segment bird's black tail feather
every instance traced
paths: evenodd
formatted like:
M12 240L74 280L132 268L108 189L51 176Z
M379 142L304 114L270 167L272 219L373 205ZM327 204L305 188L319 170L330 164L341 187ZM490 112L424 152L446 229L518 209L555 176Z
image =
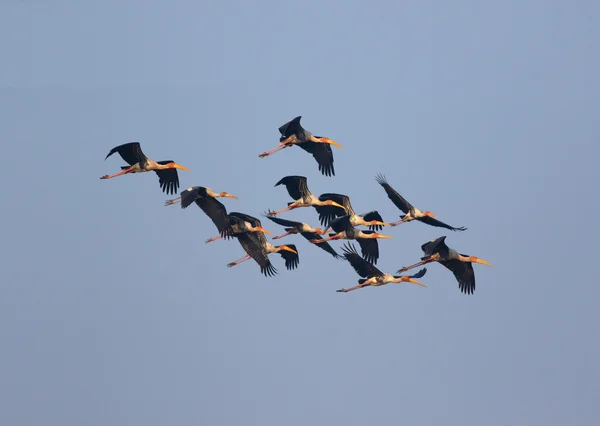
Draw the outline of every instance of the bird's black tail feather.
M358 283L361 284L362 284L368 280L363 278L362 278L360 279L359 279Z

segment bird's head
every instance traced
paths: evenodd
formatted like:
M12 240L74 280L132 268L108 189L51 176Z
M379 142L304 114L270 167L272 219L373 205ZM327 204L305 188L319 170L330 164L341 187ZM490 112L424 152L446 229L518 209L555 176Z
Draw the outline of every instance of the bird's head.
M320 140L320 142L325 143L332 145L334 145L338 147L339 148L343 149L343 147L338 143L326 137L321 137Z
M226 192L221 192L217 195L220 197L230 198L237 199L238 199L238 197L234 195L230 194Z
M282 245L278 247L280 248L278 249L286 251L296 254L298 254L297 251L286 245Z
M427 216L434 218L436 218L436 215L428 211L427 210L424 214Z
M493 265L489 262L487 261L474 256L470 256L470 261L473 263L477 263L492 267Z
M188 168L179 164L173 162L168 164L168 167L171 168L181 169L187 171L191 171Z

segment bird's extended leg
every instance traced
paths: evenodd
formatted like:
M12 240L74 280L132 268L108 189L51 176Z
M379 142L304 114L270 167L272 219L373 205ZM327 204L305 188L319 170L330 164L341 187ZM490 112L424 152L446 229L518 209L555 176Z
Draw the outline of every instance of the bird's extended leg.
M279 239L291 234L292 232L293 231L289 231L283 234L278 236L272 237L273 240Z
M209 243L217 240L222 238L222 235L221 235L214 237L206 240L205 243Z
M342 238L338 235L335 235L333 236L321 239L314 239L309 241L313 243L316 244L322 243L327 241L336 240Z
M181 201L181 197L179 197L174 199L168 200L165 202L165 206L166 206L170 205L175 204Z
M394 227L395 226L399 225L408 221L406 218L406 216L401 216L403 217L399 220L395 222L390 223L390 225Z
M292 146L292 145L283 141L276 147L259 155L259 158L263 158L272 154L276 152L286 148Z
M282 213L286 211L292 210L298 207L298 203L296 202L292 202L294 203L289 204L286 208L275 211L270 211L266 214L269 216L275 216Z
M248 255L245 256L235 261L231 262L227 264L228 267L232 267L245 261L249 260L251 257Z
M335 291L337 292L347 292L351 291L365 287L370 286L370 284L364 283L363 284L359 284L353 287L346 289L341 289Z
M133 167L131 167L126 169L125 169L120 172L113 175L105 175L99 178L102 179L108 179L133 172Z
M436 260L430 257L415 264L407 267L404 267L398 270L397 273L401 273L405 272L409 270L428 263L435 261Z

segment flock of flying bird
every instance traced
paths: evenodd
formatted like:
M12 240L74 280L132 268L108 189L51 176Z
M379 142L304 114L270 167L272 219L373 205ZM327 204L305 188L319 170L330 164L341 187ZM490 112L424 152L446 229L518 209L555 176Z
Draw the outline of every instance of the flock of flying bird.
M432 213L415 208L393 188L381 174L375 178L394 205L404 213L397 222L386 223L376 209L360 216L355 212L348 196L342 194L326 193L316 196L310 192L305 176L285 176L275 186L283 185L292 199L285 208L275 211L268 211L265 215L269 220L284 227L285 233L271 239L276 240L292 234L299 234L311 243L322 249L337 259L346 259L361 278L355 287L336 291L347 292L364 287L406 282L426 287L415 279L425 276L426 267L411 275L394 275L380 271L376 266L379 256L378 239L392 238L378 232L385 226L394 226L416 220L431 226L439 227L454 231L466 231L464 227L456 228L438 220ZM229 268L252 258L265 276L273 276L278 272L269 259L269 254L280 253L288 270L297 268L299 261L298 248L293 244L274 245L267 241L265 234L273 235L263 227L260 220L247 214L236 212L228 213L226 208L217 198L238 198L226 192L216 192L207 187L195 186L181 192L180 197L166 201L165 206L180 203L183 210L194 202L212 221L220 234L205 241L209 243L216 240L236 238L246 253L244 257L228 264ZM492 266L489 262L474 256L462 254L447 246L445 242L446 237L442 236L421 246L424 255L418 263L398 270L397 274L434 262L440 263L454 274L461 292L467 294L473 294L475 287L474 263ZM258 156L262 158L296 145L314 156L320 171L324 176L335 176L332 146L342 147L327 137L315 136L300 125L300 115L279 128L281 135L278 146ZM189 171L189 169L170 160L156 161L147 158L141 149L139 142L131 142L113 148L104 160L117 152L129 166L122 166L120 172L113 175L105 175L100 179L108 179L127 174L154 171L158 176L161 189L168 194L175 194L179 187L178 169ZM276 217L282 213L301 207L312 207L316 210L321 227L314 228L308 224ZM328 242L334 240L355 240L362 250L360 255L353 244L347 243L342 247L343 256L339 255ZM366 230L357 229L364 225Z

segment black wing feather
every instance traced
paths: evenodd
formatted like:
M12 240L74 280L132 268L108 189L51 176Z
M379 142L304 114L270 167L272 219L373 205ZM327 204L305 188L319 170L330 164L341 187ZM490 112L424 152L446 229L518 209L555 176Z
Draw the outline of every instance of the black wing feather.
M288 227L295 228L299 227L303 224L300 222L298 222L280 218L278 217L264 216L266 217L272 221L276 223L285 227Z
M299 137L304 133L304 130L300 123L302 116L299 116L286 123L279 127L279 131L282 136L281 136L280 140L283 140L295 134Z
M374 221L372 220L383 222L383 218L381 216L378 211L374 210L367 213L363 215L364 220L367 221ZM368 228L373 231L379 231L383 229L383 225L369 225Z
M379 256L379 250L378 243L377 239L369 239L359 238L355 241L357 241L361 248L362 254L364 259L370 262L375 265L377 263Z
M370 262L362 257L358 254L355 247L351 243L346 243L342 248L344 256L355 270L359 276L364 278L368 278L376 276L383 276L384 274Z
M212 197L206 198L200 198L196 200L196 203L201 210L209 217L217 228L220 234L221 233L230 227L230 221L225 206L219 201Z
M474 270L473 266L471 262L462 262L456 259L450 259L452 260L440 261L439 262L453 273L458 283L459 288L462 293L467 294L473 294L475 290L475 277Z
M159 178L159 182L160 186L165 193L170 194L175 194L179 187L179 181L177 169L173 168L174 169L154 170ZM163 165L169 164L174 162L171 160L166 160L164 161L159 161L156 163Z
M309 193L307 183L307 178L303 176L286 176L276 183L275 187L283 184L286 188L291 198L297 200L303 197L303 195Z
M285 267L289 270L295 269L298 267L299 261L299 255L288 251L283 250L278 253L282 256L281 257L285 260ZM293 244L286 244L288 247L298 252L297 247Z
M387 194L389 199L402 211L406 214L411 210L415 208L395 190L388 184L386 179L384 175L379 174L376 178L377 182L382 186Z
M317 161L319 170L323 175L328 177L335 176L334 161L332 149L330 144L309 141L294 144L313 155L314 159Z
M454 231L464 231L468 229L464 227L462 227L456 228L429 216L425 216L421 218L416 219L418 220L429 225L437 227L441 227Z
M350 224L350 217L349 215L346 215L339 217L329 223L329 226L337 233L348 231L349 231L355 228Z
M238 240L246 253L259 265L261 272L267 277L276 275L277 271L268 258L268 254L265 249L258 244L257 240L254 236L255 232L251 232L247 233L236 234Z
M336 258L340 258L341 257L331 246L328 242L323 242L321 243L313 244L329 253L334 257ZM320 235L316 233L306 232L302 232L301 234L306 240L310 241L314 239L319 240L323 240L323 239Z
M112 149L105 158L105 160L116 152L118 152L122 159L126 162L131 166L137 163L143 163L148 159L142 151L141 147L139 142L131 142L129 143L123 144Z

